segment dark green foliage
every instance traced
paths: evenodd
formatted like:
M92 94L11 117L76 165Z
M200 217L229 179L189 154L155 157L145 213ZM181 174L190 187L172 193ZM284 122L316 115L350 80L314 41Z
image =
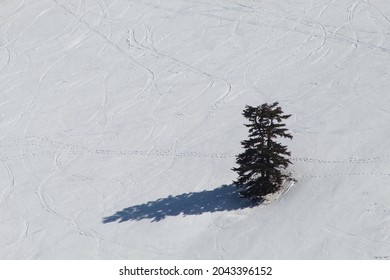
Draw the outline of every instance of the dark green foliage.
M243 112L244 117L248 119L250 123L244 125L249 128L249 139L241 142L245 151L237 156L236 161L239 167L231 169L238 173L238 178L234 183L237 187L241 189L240 194L244 197L252 200L255 204L262 201L264 196L279 190L284 180L291 178L282 172L292 163L288 158L291 154L287 151L287 147L275 141L279 137L292 139L292 135L288 133L288 130L282 122L292 115L284 115L281 108L276 101L273 105L266 104L256 107L246 106Z

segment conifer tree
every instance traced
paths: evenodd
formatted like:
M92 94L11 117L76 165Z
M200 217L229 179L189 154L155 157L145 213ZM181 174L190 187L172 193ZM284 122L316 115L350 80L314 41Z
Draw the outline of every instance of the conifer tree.
M237 168L232 168L232 170L238 173L238 178L234 183L237 187L241 189L240 193L242 197L250 199L256 204L262 201L265 195L276 192L280 189L284 181L292 178L284 172L291 162L288 158L291 154L287 149L288 148L275 140L280 137L292 139L292 136L285 127L283 121L292 115L284 115L282 109L278 105L278 101L270 105L266 103L258 107L246 106L242 116L249 120L249 124L245 124L249 129L249 139L241 142L242 147L246 150L236 157Z

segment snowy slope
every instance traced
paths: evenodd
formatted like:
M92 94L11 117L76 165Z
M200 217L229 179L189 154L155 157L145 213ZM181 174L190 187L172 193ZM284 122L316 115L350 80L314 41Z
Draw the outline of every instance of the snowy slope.
M0 2L0 259L385 259L390 257L390 2L385 0L263 0L210 1L98 0L15 0ZM253 105L278 101L286 113L294 115L287 122L294 139L287 143L292 154L294 176L298 181L289 191L270 204L252 208L236 197L235 190L230 184L237 176L231 169L235 164L235 155L242 151L239 142L248 136L241 113L246 104Z

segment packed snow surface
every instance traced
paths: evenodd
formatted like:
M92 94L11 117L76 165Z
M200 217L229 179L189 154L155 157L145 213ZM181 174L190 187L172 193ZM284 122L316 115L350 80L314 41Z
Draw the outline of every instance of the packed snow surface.
M238 0L232 1L180 0L161 1L145 0L14 0L0 2L0 259L389 259L390 253L390 2L386 0ZM294 139L284 142L292 153L292 171L297 182L275 199L257 207L251 207L238 197L232 182L237 175L230 169L235 166L235 156L242 151L240 142L247 137L246 121L241 114L246 104L254 106L279 101L285 113L293 115L286 123Z

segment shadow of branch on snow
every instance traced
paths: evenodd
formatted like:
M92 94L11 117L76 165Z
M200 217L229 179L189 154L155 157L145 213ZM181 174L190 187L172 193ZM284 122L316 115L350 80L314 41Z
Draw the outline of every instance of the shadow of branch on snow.
M184 216L191 215L199 215L205 213L212 212L229 211L252 207L252 203L246 201L239 197L238 191L234 185L224 185L213 190L206 190L199 192L186 193L175 196L170 196L153 201L129 207L117 212L111 216L103 218L103 223L115 222L138 221L146 219L150 219L153 222L157 222L162 220L169 216L177 216L181 214Z

